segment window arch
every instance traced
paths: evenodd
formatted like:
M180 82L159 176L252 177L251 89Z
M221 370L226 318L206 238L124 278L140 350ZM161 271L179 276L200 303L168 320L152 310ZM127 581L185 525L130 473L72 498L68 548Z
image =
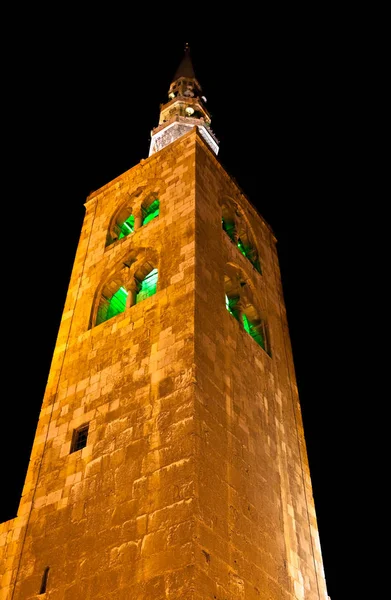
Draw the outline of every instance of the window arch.
M242 222L238 233L237 246L239 250L251 263L258 272L261 273L261 269L259 257L258 252L254 243L251 238L252 237L247 228L244 227Z
M231 274L225 274L224 280L225 294L225 298L226 308L230 313L236 320L240 321L241 317L241 303L242 289L246 284L245 280L238 271L236 271L230 267Z
M129 235L158 216L160 211L160 203L157 192L153 192L145 194L145 190L139 188L133 193L128 195L126 200L112 218L109 227L106 240L106 247L117 241ZM142 196L145 199L142 201Z
M253 305L248 305L244 308L241 316L244 330L271 356L270 345L266 321L260 317Z
M119 225L120 232L117 239L121 239L121 238L126 236L129 234L134 232L135 218L133 214L130 214L121 225Z
M99 302L95 325L98 325L125 311L126 305L127 305L128 291L124 286L122 280L117 278L112 280L104 286Z
M135 228L134 201L135 197L139 194L131 195L114 216L110 224L106 240L106 246L110 245L116 241L134 232Z
M221 207L222 215L222 228L238 248L241 253L247 258L258 272L261 273L261 266L258 252L249 227L244 217L237 208L232 200L229 202L224 202Z
M152 220L158 216L160 211L160 202L158 198L154 195L153 195L142 203L141 207L142 217L142 225L145 225Z
M260 346L271 356L271 350L267 323L265 317L258 312L254 305L254 301L252 291L246 280L239 271L229 264L224 278L225 304L226 308L231 315L238 321L243 328L256 342Z
M141 268L136 272L134 277L136 285L135 286L135 295L134 300L136 304L151 296L155 294L157 290L158 274L158 270L149 263L145 263L142 268Z
M95 319L93 319L94 325L98 325L122 313L128 308L143 301L156 293L158 280L158 269L154 266L154 262L144 261L142 265L139 264L136 270L131 265L137 261L129 259L128 263L123 263L123 267L121 271L112 276L102 289L96 311Z
M234 243L237 237L236 230L236 226L235 211L233 206L226 203L222 204L222 228L227 234Z

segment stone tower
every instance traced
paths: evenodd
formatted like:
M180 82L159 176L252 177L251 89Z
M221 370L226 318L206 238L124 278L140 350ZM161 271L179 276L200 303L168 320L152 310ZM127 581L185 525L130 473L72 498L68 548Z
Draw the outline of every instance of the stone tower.
M167 103L162 106L159 125L153 130L149 157L89 196L30 461L17 518L0 525L1 583L0 600L197 600L327 600L327 594L279 268L274 233L217 160L218 143L210 127L210 117L187 50L170 87Z

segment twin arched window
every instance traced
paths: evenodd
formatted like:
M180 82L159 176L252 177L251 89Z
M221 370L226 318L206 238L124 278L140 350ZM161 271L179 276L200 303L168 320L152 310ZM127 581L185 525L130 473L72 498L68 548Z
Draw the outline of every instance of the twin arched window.
M240 323L243 328L256 342L260 346L271 356L270 342L269 338L268 329L266 321L255 308L251 290L249 288L249 284L241 276L239 272L230 267L230 276L225 274L225 300L226 308L231 315Z
M224 203L222 206L222 228L244 256L249 260L256 270L260 273L262 272L258 253L250 231L242 216L232 203Z
M98 325L125 311L126 308L138 303L155 294L157 290L158 276L158 270L149 263L145 262L135 273L132 278L126 278L123 271L116 277L110 280L104 287L101 294L96 315L95 325Z
M129 279L126 270L118 273L107 282L102 291L94 319L94 324L98 325L125 311L126 308L138 303L157 292L158 270L148 261L134 273L133 278ZM112 219L109 228L106 241L107 246L127 236L157 217L160 211L160 202L156 193L150 193L141 203L139 199L142 193L140 187L122 205Z
M159 215L160 209L160 202L155 193L150 194L140 205L137 201L137 197L141 194L137 192L130 197L128 201L124 203L120 209L115 215L110 224L106 242L106 246L110 245L116 241L122 239L148 223Z

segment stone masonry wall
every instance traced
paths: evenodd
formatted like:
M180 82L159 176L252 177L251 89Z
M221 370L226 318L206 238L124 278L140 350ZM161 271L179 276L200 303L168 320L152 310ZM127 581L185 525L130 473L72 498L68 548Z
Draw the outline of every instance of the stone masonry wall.
M306 451L276 249L276 241L272 232L203 143L198 142L196 159L196 303L195 324L197 452L196 461L198 509L196 562L197 600L326 600L327 596ZM241 276L258 311L265 315L269 326L272 357L265 352L225 308L224 276L227 266L233 267ZM262 274L257 271L222 228L222 204L227 201L235 203L254 239L260 255Z
M1 600L10 599L16 581L14 600L37 599L45 567L50 567L45 598L52 600L121 600L192 599L193 548L194 414L193 408L194 336L194 267L195 133L191 133L171 146L145 160L90 196L86 205L86 212L17 519L3 525L0 534L3 562ZM91 315L103 284L118 270L134 268L144 260L150 261L159 273L157 293L98 326L91 327ZM160 215L128 236L106 247L107 233L112 215L136 191L138 200L155 191L160 201ZM86 448L70 454L72 431L84 423L90 423Z
M86 203L86 212L17 518L0 525L1 600L280 600L327 600L312 491L274 235L218 161L195 129L93 193ZM157 293L98 326L93 326L97 304L105 283L114 277L133 273L146 260L159 270ZM237 272L254 306L268 321L271 346L271 357L261 348L226 309L224 275L228 270ZM160 215L125 238L105 246L113 216L127 201L139 208L141 200L155 193L160 201ZM258 272L222 229L222 203L234 202L259 251L262 273ZM70 454L73 430L89 422L87 446ZM38 595L44 572L50 566L46 595Z

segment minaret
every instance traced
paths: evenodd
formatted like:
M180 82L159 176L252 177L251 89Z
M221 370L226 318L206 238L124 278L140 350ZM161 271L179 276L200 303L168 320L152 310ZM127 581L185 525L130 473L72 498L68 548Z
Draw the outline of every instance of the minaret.
M183 58L176 72L168 92L168 102L160 107L159 125L151 133L151 141L149 155L160 150L196 126L208 145L217 156L218 152L218 142L210 127L211 118L206 106L206 98L202 94L202 89L195 76L188 44L186 44Z
M326 585L276 246L272 230L216 158L217 143L209 128L210 119L187 50L169 91L172 96L161 112L161 124L153 131L151 155L86 198L86 210L17 517L0 525L1 600L327 600Z

